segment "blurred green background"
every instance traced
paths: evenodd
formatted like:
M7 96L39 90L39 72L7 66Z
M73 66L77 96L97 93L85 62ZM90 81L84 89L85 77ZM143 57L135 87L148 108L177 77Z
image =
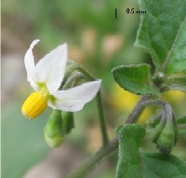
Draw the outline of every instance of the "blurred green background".
M67 42L69 58L76 61L86 67L95 77L103 79L102 90L106 119L110 138L115 137L114 129L117 125L122 123L132 109L139 97L124 91L117 86L114 81L111 74L111 69L117 65L135 63L145 62L153 66L150 56L137 49L133 46L140 20L140 14L126 14L126 8L133 8L138 11L138 0L96 0L92 1L82 0L59 0L55 0L51 1L47 0L21 0L17 1L5 0L2 3L2 178L18 178L22 177L29 178L46 177L53 178L64 177L85 159L89 155L98 149L101 144L101 140L96 110L95 102L88 103L83 110L75 114L75 127L72 132L66 139L65 143L59 148L52 150L48 147L44 140L43 133L43 129L51 111L50 109L33 121L28 120L23 117L20 111L21 106L24 100L32 90L26 80L26 74L23 63L24 54L33 40L38 38L42 41L34 48L34 53L37 61L44 55L61 43ZM169 92L164 95L164 99L171 102L177 116L179 117L186 114L185 110L186 94L179 92ZM117 152L114 156L107 160L88 177L112 178L114 175L117 157ZM182 137L177 145L172 152L186 160L184 149L186 145L186 139ZM140 120L140 124L144 124L146 119L153 113L152 109L147 110ZM158 151L147 139L144 144L147 150ZM117 10L117 20L115 17L115 7Z

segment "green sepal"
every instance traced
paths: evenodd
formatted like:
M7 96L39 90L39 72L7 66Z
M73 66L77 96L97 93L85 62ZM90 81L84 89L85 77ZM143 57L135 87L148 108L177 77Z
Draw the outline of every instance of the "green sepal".
M73 112L69 112L61 111L61 116L63 124L63 130L65 134L69 134L71 132L75 125L74 124L74 117Z
M158 97L160 97L160 94L156 87L152 86L152 83L150 73L150 69L151 69L150 65L146 64L142 63L144 64L121 65L113 69L112 72L114 79L122 88L130 92L140 95L154 95Z
M172 124L170 125L171 124L166 124L157 140L157 146L161 152L166 153L170 153L172 149L172 148L175 144L175 134L173 129L173 125Z

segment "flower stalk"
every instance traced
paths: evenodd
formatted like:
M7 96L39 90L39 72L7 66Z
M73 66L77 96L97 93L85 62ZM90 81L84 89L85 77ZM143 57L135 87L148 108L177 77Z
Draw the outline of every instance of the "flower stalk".
M105 117L103 109L102 99L100 90L99 90L96 96L96 100L98 112L99 117L100 131L101 129L102 139L103 147L107 144L109 140L107 130L106 124ZM95 81L96 79L86 70L81 66L79 64L72 62L74 61L69 61L70 67L69 65L69 70L67 67L67 73L68 77L73 73L69 71L74 71L76 70L80 72L84 75L84 77L91 81ZM66 79L66 76L65 77Z
M118 137L117 137L113 139L106 144L105 147L102 147L96 152L88 159L84 162L73 172L66 178L69 178L86 177L90 171L92 171L95 166L112 153L118 149L119 142ZM168 103L161 100L150 100L151 96L142 96L132 111L129 115L127 119L124 124L131 124L136 122L142 113L145 108L146 107L152 105L159 105L164 106Z

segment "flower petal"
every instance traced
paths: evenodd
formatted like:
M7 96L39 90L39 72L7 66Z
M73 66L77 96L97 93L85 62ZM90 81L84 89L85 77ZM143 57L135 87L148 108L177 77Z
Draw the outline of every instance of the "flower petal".
M55 96L57 100L56 101L54 104L50 102L48 103L49 105L50 106L55 109L60 109L60 110L73 112L81 110L87 102L91 101L95 96L100 88L101 80L96 80L98 81L88 82L86 83L76 87L72 88L68 90L58 91L54 93L54 98Z
M65 69L67 60L67 44L64 44L59 46L53 50L41 59L36 66L34 72L35 79L36 79L38 83L45 83L50 93L57 91L63 79L65 73Z
M31 44L25 55L24 60L24 62L27 74L27 79L30 83L32 87L36 90L37 86L34 80L34 76L33 74L35 66L33 53L32 51L34 47L40 40L36 39L38 40L34 40Z

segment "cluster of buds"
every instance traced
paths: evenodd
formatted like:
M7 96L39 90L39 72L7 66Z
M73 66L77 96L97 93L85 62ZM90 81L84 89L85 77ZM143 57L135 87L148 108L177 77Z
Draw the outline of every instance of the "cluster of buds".
M148 124L148 127L152 129L151 133L150 134L150 138L152 141L152 142L156 144L158 149L162 152L165 153L170 153L173 147L176 143L178 139L178 130L175 118L175 116L170 105L169 104L165 104L163 107L163 111L161 113L154 117L150 119L149 120L147 124Z
M45 140L47 144L51 147L56 147L60 146L63 142L66 134L70 133L71 131L74 127L74 122L73 113L71 112L66 112L58 110L53 110L52 114L50 116L44 129Z

